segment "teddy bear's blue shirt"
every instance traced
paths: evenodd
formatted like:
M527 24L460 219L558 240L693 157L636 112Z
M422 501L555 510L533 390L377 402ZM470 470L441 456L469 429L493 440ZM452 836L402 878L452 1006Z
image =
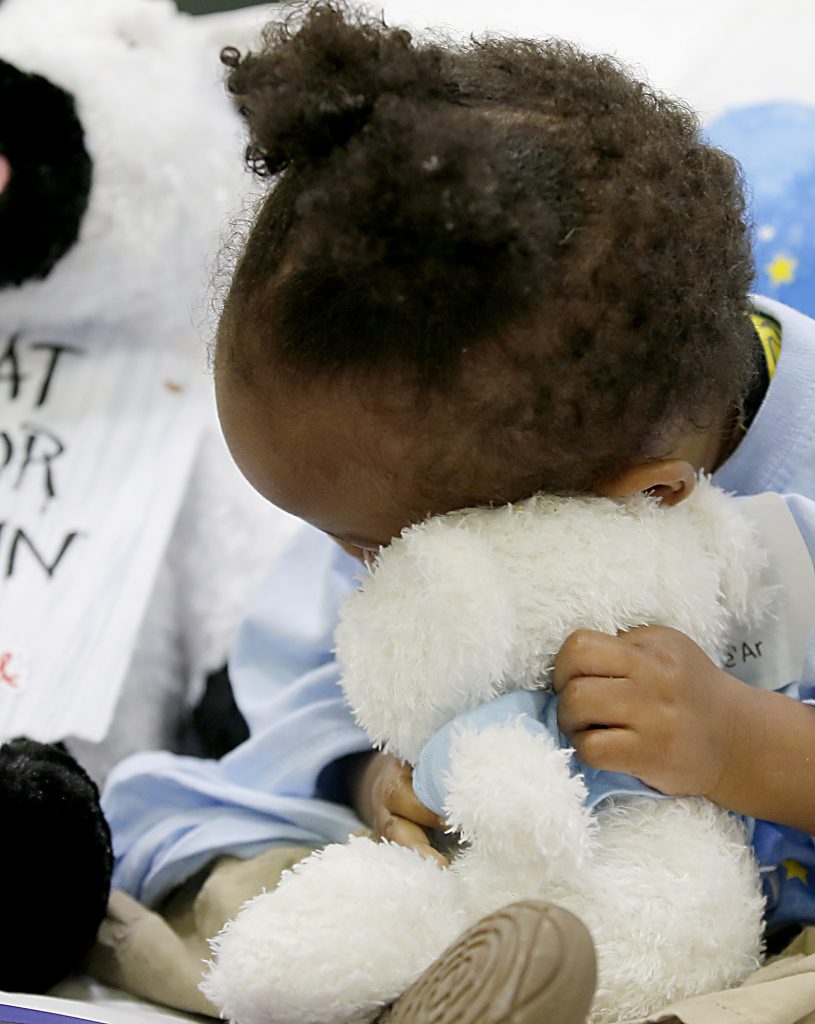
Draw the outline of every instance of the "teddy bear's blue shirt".
M446 782L449 776L456 731L470 729L478 732L519 720L531 733L551 736L561 748L569 748L569 741L557 728L557 695L550 691L540 690L507 693L459 715L436 733L426 745L414 770L413 788L421 802L445 818ZM767 907L765 916L770 933L790 925L815 920L815 846L811 837L795 829L741 816L748 839L752 842L759 868ZM592 810L613 797L670 798L630 775L591 768L572 756L572 771L581 774L586 788L585 804ZM815 704L815 682L805 686L788 688L790 696ZM809 654L815 659L814 643ZM545 800L545 788L540 795Z
M480 732L518 720L532 733L550 735L561 748L570 748L569 740L558 730L557 719L558 696L550 690L509 692L459 715L436 733L426 745L414 770L413 788L421 802L438 814L445 818L444 804L446 796L445 781L450 771L451 752L456 731L470 729ZM592 809L612 796L645 796L665 800L665 795L652 788L633 776L591 768L572 756L572 769L582 776L586 789L585 804Z

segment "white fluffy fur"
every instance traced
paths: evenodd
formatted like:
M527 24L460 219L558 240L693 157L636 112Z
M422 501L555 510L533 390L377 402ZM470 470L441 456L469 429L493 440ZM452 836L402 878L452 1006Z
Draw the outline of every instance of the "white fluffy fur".
M768 598L756 585L763 557L749 526L720 491L703 483L688 500L670 509L643 495L620 504L608 499L563 499L541 496L495 510L467 510L427 521L379 553L376 571L367 579L358 600L348 602L336 635L338 654L347 667L343 686L359 721L376 743L403 759L414 763L428 737L463 708L473 707L505 690L539 687L565 638L580 627L612 633L638 625L666 623L691 636L712 658L720 655L735 619L763 616Z
M227 929L213 944L219 967L205 985L206 994L230 1018L248 1024L262 1024L269 1020L285 1020L297 1024L327 1020L362 1021L399 995L407 981L413 980L469 923L450 878L434 864L395 844L376 844L367 838L352 837L346 846L330 845L286 873L276 891L255 897L241 911L241 929ZM292 969L291 955L293 942L308 950L308 977ZM338 956L338 946L344 946L347 954Z
M134 326L139 344L149 344L153 333L144 329L161 317L161 324L176 323L189 330L193 308L206 286L208 257L216 250L225 212L235 208L242 189L241 128L222 87L216 49L206 50L170 0L3 0L0 57L26 72L39 73L74 96L93 166L93 187L78 243L59 262L46 279L1 292L4 320L26 330L57 329L80 323Z
M208 996L239 1024L311 1024L367 1020L438 956L450 939L487 912L520 898L547 899L573 910L590 927L598 952L600 982L592 1018L602 1023L642 1016L673 1000L735 984L760 962L763 901L756 867L739 821L703 799L616 798L592 814L583 806L584 781L569 774L569 753L515 721L480 732L459 731L453 747L446 808L448 823L464 840L460 853L446 873L395 847L359 841L312 858L278 890L253 901L221 934L206 989ZM433 732L459 712L499 692L544 685L553 658L568 635L579 627L615 631L653 622L680 628L716 658L739 620L756 621L771 610L771 597L760 584L764 557L751 529L732 501L703 480L692 497L673 509L641 496L625 501L537 497L511 508L458 512L414 527L380 554L373 572L346 605L336 639L348 698L373 741L413 762Z

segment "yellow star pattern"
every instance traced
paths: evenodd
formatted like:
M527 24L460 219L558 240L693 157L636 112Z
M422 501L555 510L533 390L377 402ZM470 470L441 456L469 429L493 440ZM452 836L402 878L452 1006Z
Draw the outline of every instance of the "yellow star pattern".
M808 872L799 862L792 860L785 860L782 863L786 873L787 879L798 878L807 885L808 880Z
M765 314L751 312L750 318L761 342L765 355L767 370L771 380L774 375L781 349L781 326L776 320Z
M782 284L787 284L792 283L795 279L795 275L798 265L798 261L796 258L779 253L764 268L769 276L771 284L775 286Z

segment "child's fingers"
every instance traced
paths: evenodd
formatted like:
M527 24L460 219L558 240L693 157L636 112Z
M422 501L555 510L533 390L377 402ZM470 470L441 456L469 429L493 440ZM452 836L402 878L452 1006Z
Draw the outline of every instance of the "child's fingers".
M580 676L607 677L630 677L631 657L631 646L624 642L620 637L595 631L581 630L570 635L564 643L555 660L553 671L553 689L559 694L571 680Z
M448 863L441 853L433 848L426 833L422 828L411 821L391 814L384 824L381 837L393 842L411 849L424 858L434 860L442 867L446 867Z
M381 777L381 786L377 788L374 804L374 832L377 838L383 838L413 850L423 857L434 860L442 867L448 866L446 859L432 847L425 829L444 827L441 819L418 800L412 788L412 769L410 765L399 763L392 759L386 764Z
M444 829L444 824L441 818L419 801L413 789L412 780L412 767L407 764L400 764L389 776L382 801L387 811L394 815L415 823L425 828Z
M615 772L620 772L641 777L641 760L639 746L639 738L632 730L615 728L607 729L588 729L574 734L571 739L577 758L582 762L592 768Z
M579 676L570 680L560 694L557 711L557 720L560 731L570 738L576 733L588 729L600 727L630 727L635 724L641 710L642 702L632 681L626 678Z
M436 814L419 801L412 788L412 775L409 785L395 794L396 799L394 805L390 807L391 811L404 818L416 823L424 828L444 830L445 822Z

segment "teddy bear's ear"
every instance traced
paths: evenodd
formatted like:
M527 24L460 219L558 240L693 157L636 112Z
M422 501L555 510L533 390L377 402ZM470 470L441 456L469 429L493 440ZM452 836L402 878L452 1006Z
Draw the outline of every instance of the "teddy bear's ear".
M173 33L176 27L176 22L181 18L174 4L167 0L107 0L110 9L110 15L114 31L129 47L158 49L172 45L172 39L167 36Z
M374 570L357 593L346 601L336 635L337 652L343 671L343 687L361 725L377 743L406 760L414 762L427 738L461 709L476 706L496 693L505 675L516 640L517 618L504 565L492 546L459 516L444 516L414 527L380 553Z

